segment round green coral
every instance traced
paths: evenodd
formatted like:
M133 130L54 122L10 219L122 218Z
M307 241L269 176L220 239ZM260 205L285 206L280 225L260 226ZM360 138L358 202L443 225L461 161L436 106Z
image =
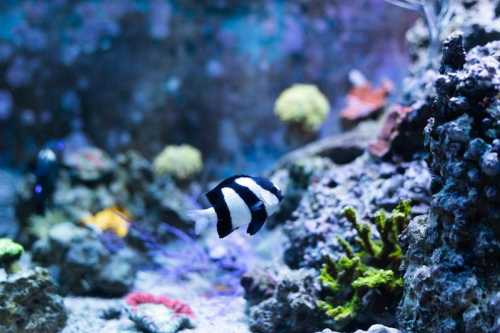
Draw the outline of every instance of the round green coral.
M19 259L24 251L23 247L19 244L7 238L2 238L0 241L0 265L9 265Z
M199 150L187 144L181 145L171 145L166 147L154 160L154 170L157 175L169 175L178 180L183 181L190 179L201 171L203 166L202 157Z
M319 129L330 111L330 106L327 99L315 85L305 84L295 84L281 93L275 103L274 113L284 122L287 123L300 125L306 132L313 132Z

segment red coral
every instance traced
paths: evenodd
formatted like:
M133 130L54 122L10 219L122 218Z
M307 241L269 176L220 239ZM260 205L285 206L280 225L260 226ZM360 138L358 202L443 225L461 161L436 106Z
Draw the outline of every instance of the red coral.
M385 105L387 97L392 88L392 83L389 81L385 81L381 87L374 87L367 83L353 87L349 92L346 98L347 100L347 106L339 113L344 127L349 128L363 120L371 117L379 113Z
M410 107L406 107L399 105L397 105L390 111L385 120L381 130L376 141L370 144L368 149L371 154L377 157L382 157L386 155L389 151L391 147L392 142L399 132L399 128L402 122L405 118L412 110Z
M194 313L190 306L180 301L171 299L166 296L158 295L159 296L148 293L142 292L134 292L127 295L125 299L126 303L133 309L142 304L157 304L162 305L173 311L179 315L186 315L194 318Z

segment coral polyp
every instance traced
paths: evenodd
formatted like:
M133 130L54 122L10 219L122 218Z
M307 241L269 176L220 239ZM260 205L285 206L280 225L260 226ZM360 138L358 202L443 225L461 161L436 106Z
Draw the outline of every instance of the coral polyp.
M330 105L326 97L315 85L307 84L295 84L282 92L277 99L275 103L274 110L275 114L285 123L298 126L306 132L316 132L325 120L330 111Z
M155 157L153 165L156 175L168 175L179 181L186 181L197 175L202 170L203 164L202 157L200 151L194 147L186 144L181 145L172 145L165 147L163 151Z
M2 238L0 241L0 267L3 268L8 272L12 272L16 269L15 264L19 259L24 252L24 248L19 244L10 239L6 238Z

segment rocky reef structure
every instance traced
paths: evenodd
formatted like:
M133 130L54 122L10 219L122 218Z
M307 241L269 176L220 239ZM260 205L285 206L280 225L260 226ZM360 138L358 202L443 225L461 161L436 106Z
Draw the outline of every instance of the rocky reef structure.
M421 161L417 161L395 165L395 164L372 160L369 156L364 155L352 163L335 167L327 171L322 178L311 184L296 210L284 226L284 231L288 239L285 245L284 261L292 268L307 267L320 268L326 256L331 255L335 258L343 251L336 237L341 234L349 242L354 241L356 233L351 225L344 216L343 209L349 206L354 207L362 218L373 216L377 210L383 208L390 211L396 207L401 200L408 200L412 202L413 206L412 214L416 215L426 212L430 201L430 194L429 190L431 179L425 163Z
M62 298L56 293L56 287L47 271L41 268L34 269L20 272L6 277L0 275L0 293L2 296L0 299L0 331L4 333L16 333L20 332L29 333L47 333L58 332L64 327L67 317Z
M100 293L112 296L125 295L133 285L138 263L146 257L151 236L155 233L157 242L171 240L171 235L159 230L166 223L172 228L191 230L192 224L183 214L194 204L190 197L179 189L169 175L156 176L151 163L137 153L132 151L121 154L114 159L98 148L86 146L78 149L58 151L45 149L52 157L49 162L44 158L48 153L40 154L33 172L26 176L18 191L17 214L23 230L18 239L28 248L33 250L33 259L49 268L64 293L84 294L88 295Z
M251 300L252 304L256 304L249 309L249 322L250 330L255 333L284 332L296 333L308 331L313 331L321 328L325 318L323 314L316 309L316 301L319 288L315 272L311 270L303 269L294 271L286 270L282 270L277 276L272 279L275 281L270 284L266 283L267 291L262 290L263 282L268 280L268 273L264 271L259 272L264 275L259 277L259 273L255 272L256 276L243 278L243 285L246 290L246 298ZM254 283L249 282L254 279Z
M18 217L22 226L30 226L40 230L43 225L49 225L66 220L75 223L84 223L89 221L91 216L100 212L104 213L108 209L114 209L129 220L137 222L148 221L148 228L155 228L162 222L167 222L173 225L187 229L192 224L182 213L188 209L190 202L189 196L181 192L169 176L155 177L151 163L139 154L133 151L123 153L112 159L104 152L95 148L85 147L84 148L63 152L58 163L60 169L57 177L52 180L53 191L49 192L41 184L35 168L32 174L27 175L19 191L17 206ZM45 193L41 200L37 192ZM29 238L22 241L26 243L32 242ZM108 217L117 216L108 213ZM121 231L123 236L128 232Z
M376 324L365 330L357 330L353 333L399 333L402 332L398 330L398 329L387 327L383 325L377 324ZM333 331L329 329L326 329L322 331L317 333L339 333Z
M0 168L0 218L2 222L0 225L0 237L15 237L19 230L19 226L16 219L15 214L16 186L19 180L19 175L16 174L11 170Z
M46 238L38 240L33 247L33 258L38 262L49 268L55 277L64 293L85 294L98 294L113 296L120 296L126 294L132 286L135 278L136 266L140 258L138 254L123 245L119 250L113 251L105 246L105 244L94 231L76 225L70 222L65 222L56 225L50 229Z
M427 331L446 332L498 332L498 296L500 292L499 276L500 234L498 229L500 196L498 178L500 174L499 148L500 140L500 107L498 103L498 95L500 91L500 43L495 42L473 48L466 53L463 45L464 37L460 34L454 34L445 44L441 73L435 83L436 94L432 109L432 114L425 131L425 146L429 152L429 164L433 177L432 186L433 198L428 218L413 220L408 229L406 239L407 256L405 262L405 288L399 314L401 328L411 332Z
M430 18L431 22L426 24L424 18L418 21L413 28L408 31L407 36L412 63L409 69L409 76L404 80L401 104L394 107L387 116L385 132L380 133L378 146L384 146L383 150L373 149L372 154L391 159L406 159L421 158L427 151L424 146L424 129L427 124L427 120L432 114L434 99L436 92L434 84L440 73L441 48L447 48L443 43L449 35L456 31L462 31L463 45L466 51L478 46L500 39L500 28L498 24L498 1L480 0L474 1L461 0L457 1L428 1L429 7L432 11ZM434 30L433 36L429 36L429 28ZM429 50L431 43L434 50L430 52ZM408 1L414 3L420 1Z
M437 16L442 9L443 20L438 22L437 35L429 37L428 30L420 22L409 34L415 58L410 77L405 83L402 104L394 105L385 120L379 140L369 148L372 157L365 155L343 163L325 164L325 169L314 175L297 197L298 205L282 224L286 236L284 260L291 269L310 268L317 273L326 257L332 257L334 262L338 261L345 248L334 236L341 235L351 244L357 235L342 212L344 207L353 206L364 219L374 218L378 209L392 210L401 199L412 201L411 222L401 237L403 265L397 274L404 274L404 286L392 304L390 325L409 332L495 332L498 328L498 229L495 223L498 218L497 178L498 174L498 47L496 43L483 45L498 38L497 1L458 1L449 3L450 7L435 7ZM250 313L262 303L261 298L268 298L278 281L257 278L251 283L247 281ZM335 162L332 154L326 155L317 149L308 148L308 158L326 157ZM433 58L428 48L431 43L442 46L442 63L437 53ZM292 165L300 155L293 152L283 165ZM398 330L375 325L373 331L390 332ZM462 30L462 34L446 39L454 30ZM366 328L373 323L364 322L360 326L347 329ZM322 327L336 328L325 320ZM290 169L282 174L292 175Z

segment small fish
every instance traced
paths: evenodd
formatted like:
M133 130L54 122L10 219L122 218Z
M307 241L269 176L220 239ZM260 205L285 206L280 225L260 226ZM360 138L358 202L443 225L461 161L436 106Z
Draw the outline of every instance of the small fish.
M269 216L276 212L283 197L279 188L267 179L259 177L255 177L243 175L237 175L224 180L213 189L205 194L212 207L207 209L190 211L188 214L195 222L201 218L217 224L217 231L220 238L224 238L232 232L240 227L247 225L247 233L253 235L259 231Z

